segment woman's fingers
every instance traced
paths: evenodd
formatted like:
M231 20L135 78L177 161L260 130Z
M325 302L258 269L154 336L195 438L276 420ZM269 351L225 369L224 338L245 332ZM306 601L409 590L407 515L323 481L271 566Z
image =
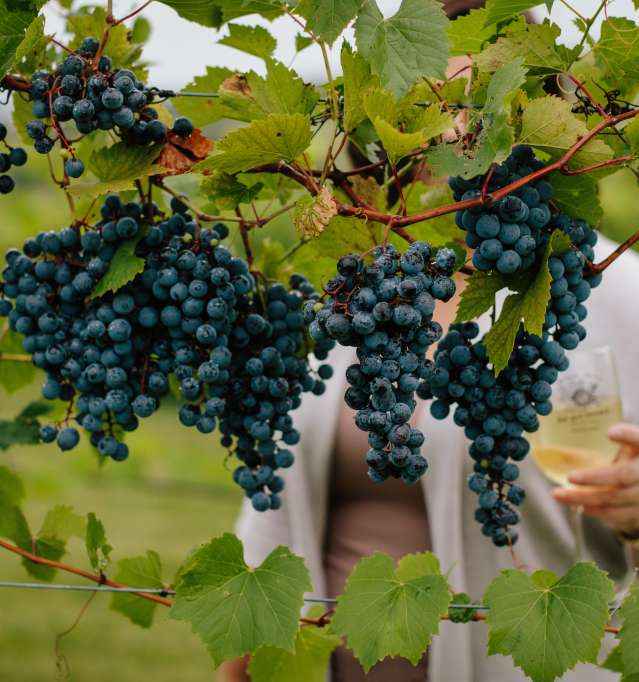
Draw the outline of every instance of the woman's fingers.
M589 507L585 506L583 510L585 514L595 517L605 522L611 526L618 529L637 529L638 517L637 509L633 507L623 507L619 508L607 507Z
M556 500L562 503L574 506L593 507L635 507L635 513L639 516L639 484L634 486L617 488L603 487L596 486L590 487L578 487L566 489L555 489L552 494Z
M639 426L623 422L620 422L611 426L608 432L608 436L612 441L635 448L639 455Z
M621 486L631 486L639 484L639 459L633 459L620 461L608 466L584 470L574 472L568 476L568 480L575 485L604 486L614 487Z

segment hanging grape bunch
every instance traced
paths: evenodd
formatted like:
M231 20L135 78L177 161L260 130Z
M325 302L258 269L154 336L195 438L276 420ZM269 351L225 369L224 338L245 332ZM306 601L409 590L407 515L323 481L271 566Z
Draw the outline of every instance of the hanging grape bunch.
M29 122L26 127L27 134L34 142L36 152L48 154L58 139L71 155L65 162L65 175L76 178L84 173L84 164L76 155L63 130L63 124L73 121L76 129L82 136L97 130L115 130L128 144L145 145L151 143L163 143L167 138L167 125L159 120L157 110L151 106L153 95L131 70L125 69L112 70L112 60L100 51L100 43L96 38L86 37L78 50L68 55L55 72L38 71L33 74L31 83L32 111L37 120ZM193 130L191 120L181 117L174 121L172 132L181 137L189 137Z
M543 253L548 239L548 225L551 217L550 202L553 188L545 179L527 185L497 202L494 206L473 208L457 212L456 224L466 232L465 239L467 246L473 250L472 263L477 270L484 271L494 270L506 275L530 268ZM479 176L470 180L454 177L449 180L456 201L476 198L480 195L483 187L489 193L541 168L545 165L535 158L530 147L518 146L504 163L495 167L486 184L486 176Z
M436 299L448 301L456 290L451 277L455 267L455 253L449 249L440 249L433 259L431 248L426 242L416 241L402 255L391 245L375 249L375 261L367 266L362 257L350 253L338 261L338 275L325 285L326 299L323 305L308 303L304 309L311 336L319 342L332 338L342 345L356 347L358 362L347 368L346 377L349 386L345 394L346 405L357 411L355 419L357 426L368 434L369 450L366 457L369 477L378 483L392 476L410 484L416 482L427 469L427 461L419 454L425 435L408 424L416 406L415 392L421 379L428 375L430 362L425 358L426 349L440 339L442 329L432 318Z
M123 433L137 429L140 419L152 416L169 390L169 376L176 376L184 403L178 415L182 423L208 435L219 426L222 443L243 462L233 475L259 511L279 507L283 482L275 470L293 464L293 454L286 448L300 439L289 413L300 405L302 391L322 393L332 368L321 364L316 373L310 369L302 305L319 297L302 275L293 276L290 290L278 282L259 288L245 260L233 256L220 242L229 235L227 226L220 223L209 229L200 228L179 199L171 201L172 215L160 220L156 204L124 203L115 195L108 197L101 210L102 219L94 229L42 233L26 242L22 253L14 249L7 252L0 303L0 313L8 316L10 327L24 336L23 348L48 377L41 392L46 399L67 401L68 413L60 423L43 426L40 437L46 442L56 441L61 450L73 449L81 438L75 423L84 429L101 455L120 461L129 456ZM119 290L91 298L122 242L137 238L136 254L144 259L144 272ZM325 359L334 341L317 342L314 351L317 359Z
M518 534L510 528L520 519L514 508L524 501L526 492L515 482L519 475L518 463L529 453L529 443L523 435L539 429L539 418L552 412L552 385L569 364L566 351L574 350L587 334L582 324L588 314L584 303L601 280L601 275L591 275L585 271L586 261L593 261L597 234L586 222L572 219L559 212L551 217L547 227L538 237L536 264L547 267L541 259L541 243L544 250L553 231L560 230L568 236L571 246L563 254L549 257L547 266L551 277L550 298L540 338L519 328L507 367L496 376L490 364L483 340L476 340L480 328L473 322L453 326L439 344L431 374L418 388L418 394L425 399L435 398L430 410L436 419L445 419L453 406L453 420L472 442L469 449L475 472L469 479L469 487L480 499L475 519L482 525L482 532L499 547L516 542ZM518 148L507 164L515 159L530 158L531 153ZM485 180L479 177L477 185Z
M0 154L0 194L8 194L14 189L15 183L12 177L6 173L13 167L23 166L27 161L27 153L23 148L15 147L10 147L6 141L7 133L7 129L5 125L0 122L0 141L4 145L6 152Z

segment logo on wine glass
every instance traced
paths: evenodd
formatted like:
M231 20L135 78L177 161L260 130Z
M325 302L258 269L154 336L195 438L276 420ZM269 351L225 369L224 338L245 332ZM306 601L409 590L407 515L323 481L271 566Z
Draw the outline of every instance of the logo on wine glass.
M599 398L597 393L600 383L600 378L596 375L591 373L587 373L582 375L573 375L565 377L563 381L559 382L559 396L562 402L568 402L573 404L578 407L588 407L599 403Z

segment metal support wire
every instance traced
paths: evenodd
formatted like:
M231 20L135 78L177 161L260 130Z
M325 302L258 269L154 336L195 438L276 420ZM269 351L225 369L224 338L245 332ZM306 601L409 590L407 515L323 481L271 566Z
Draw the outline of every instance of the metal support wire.
M123 587L117 587L94 585L78 585L56 584L38 583L30 582L0 581L0 588L15 588L63 591L100 592L109 593L127 593L150 594L165 596L175 596L175 591L171 589L147 588ZM450 604L448 608L459 609L469 609L487 611L489 607L479 604ZM303 600L308 603L320 603L329 605L333 605L337 603L337 599L325 597L308 597Z

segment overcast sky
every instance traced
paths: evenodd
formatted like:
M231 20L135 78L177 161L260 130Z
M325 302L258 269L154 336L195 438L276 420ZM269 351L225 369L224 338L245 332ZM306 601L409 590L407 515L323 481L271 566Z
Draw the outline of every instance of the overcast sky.
M178 89L187 84L194 76L204 72L205 66L225 66L243 71L248 69L263 70L263 64L261 60L228 47L217 45L216 40L226 34L181 19L171 8L154 1L143 13L152 23L153 33L145 52L145 58L152 63L149 82L158 87ZM311 46L295 57L294 43L297 27L289 18L283 17L270 23L258 17L238 19L240 23L259 23L267 27L278 40L277 58L287 64L292 64L306 81L320 80L324 78L319 51L315 46ZM565 43L573 43L578 35L571 23L571 13L557 0L551 17L565 29ZM57 32L59 36L63 35L63 21L52 5L44 10L47 18L47 33ZM610 0L609 15L628 16L633 12L632 0ZM114 0L114 13L116 17L124 15L140 4L126 0ZM378 4L385 15L392 15L400 5L400 0L378 0ZM575 5L586 16L592 13L599 0L574 0ZM336 74L339 73L339 44L333 47L331 58ZM535 10L538 17L548 15L543 6ZM352 34L349 30L346 35L352 42Z

